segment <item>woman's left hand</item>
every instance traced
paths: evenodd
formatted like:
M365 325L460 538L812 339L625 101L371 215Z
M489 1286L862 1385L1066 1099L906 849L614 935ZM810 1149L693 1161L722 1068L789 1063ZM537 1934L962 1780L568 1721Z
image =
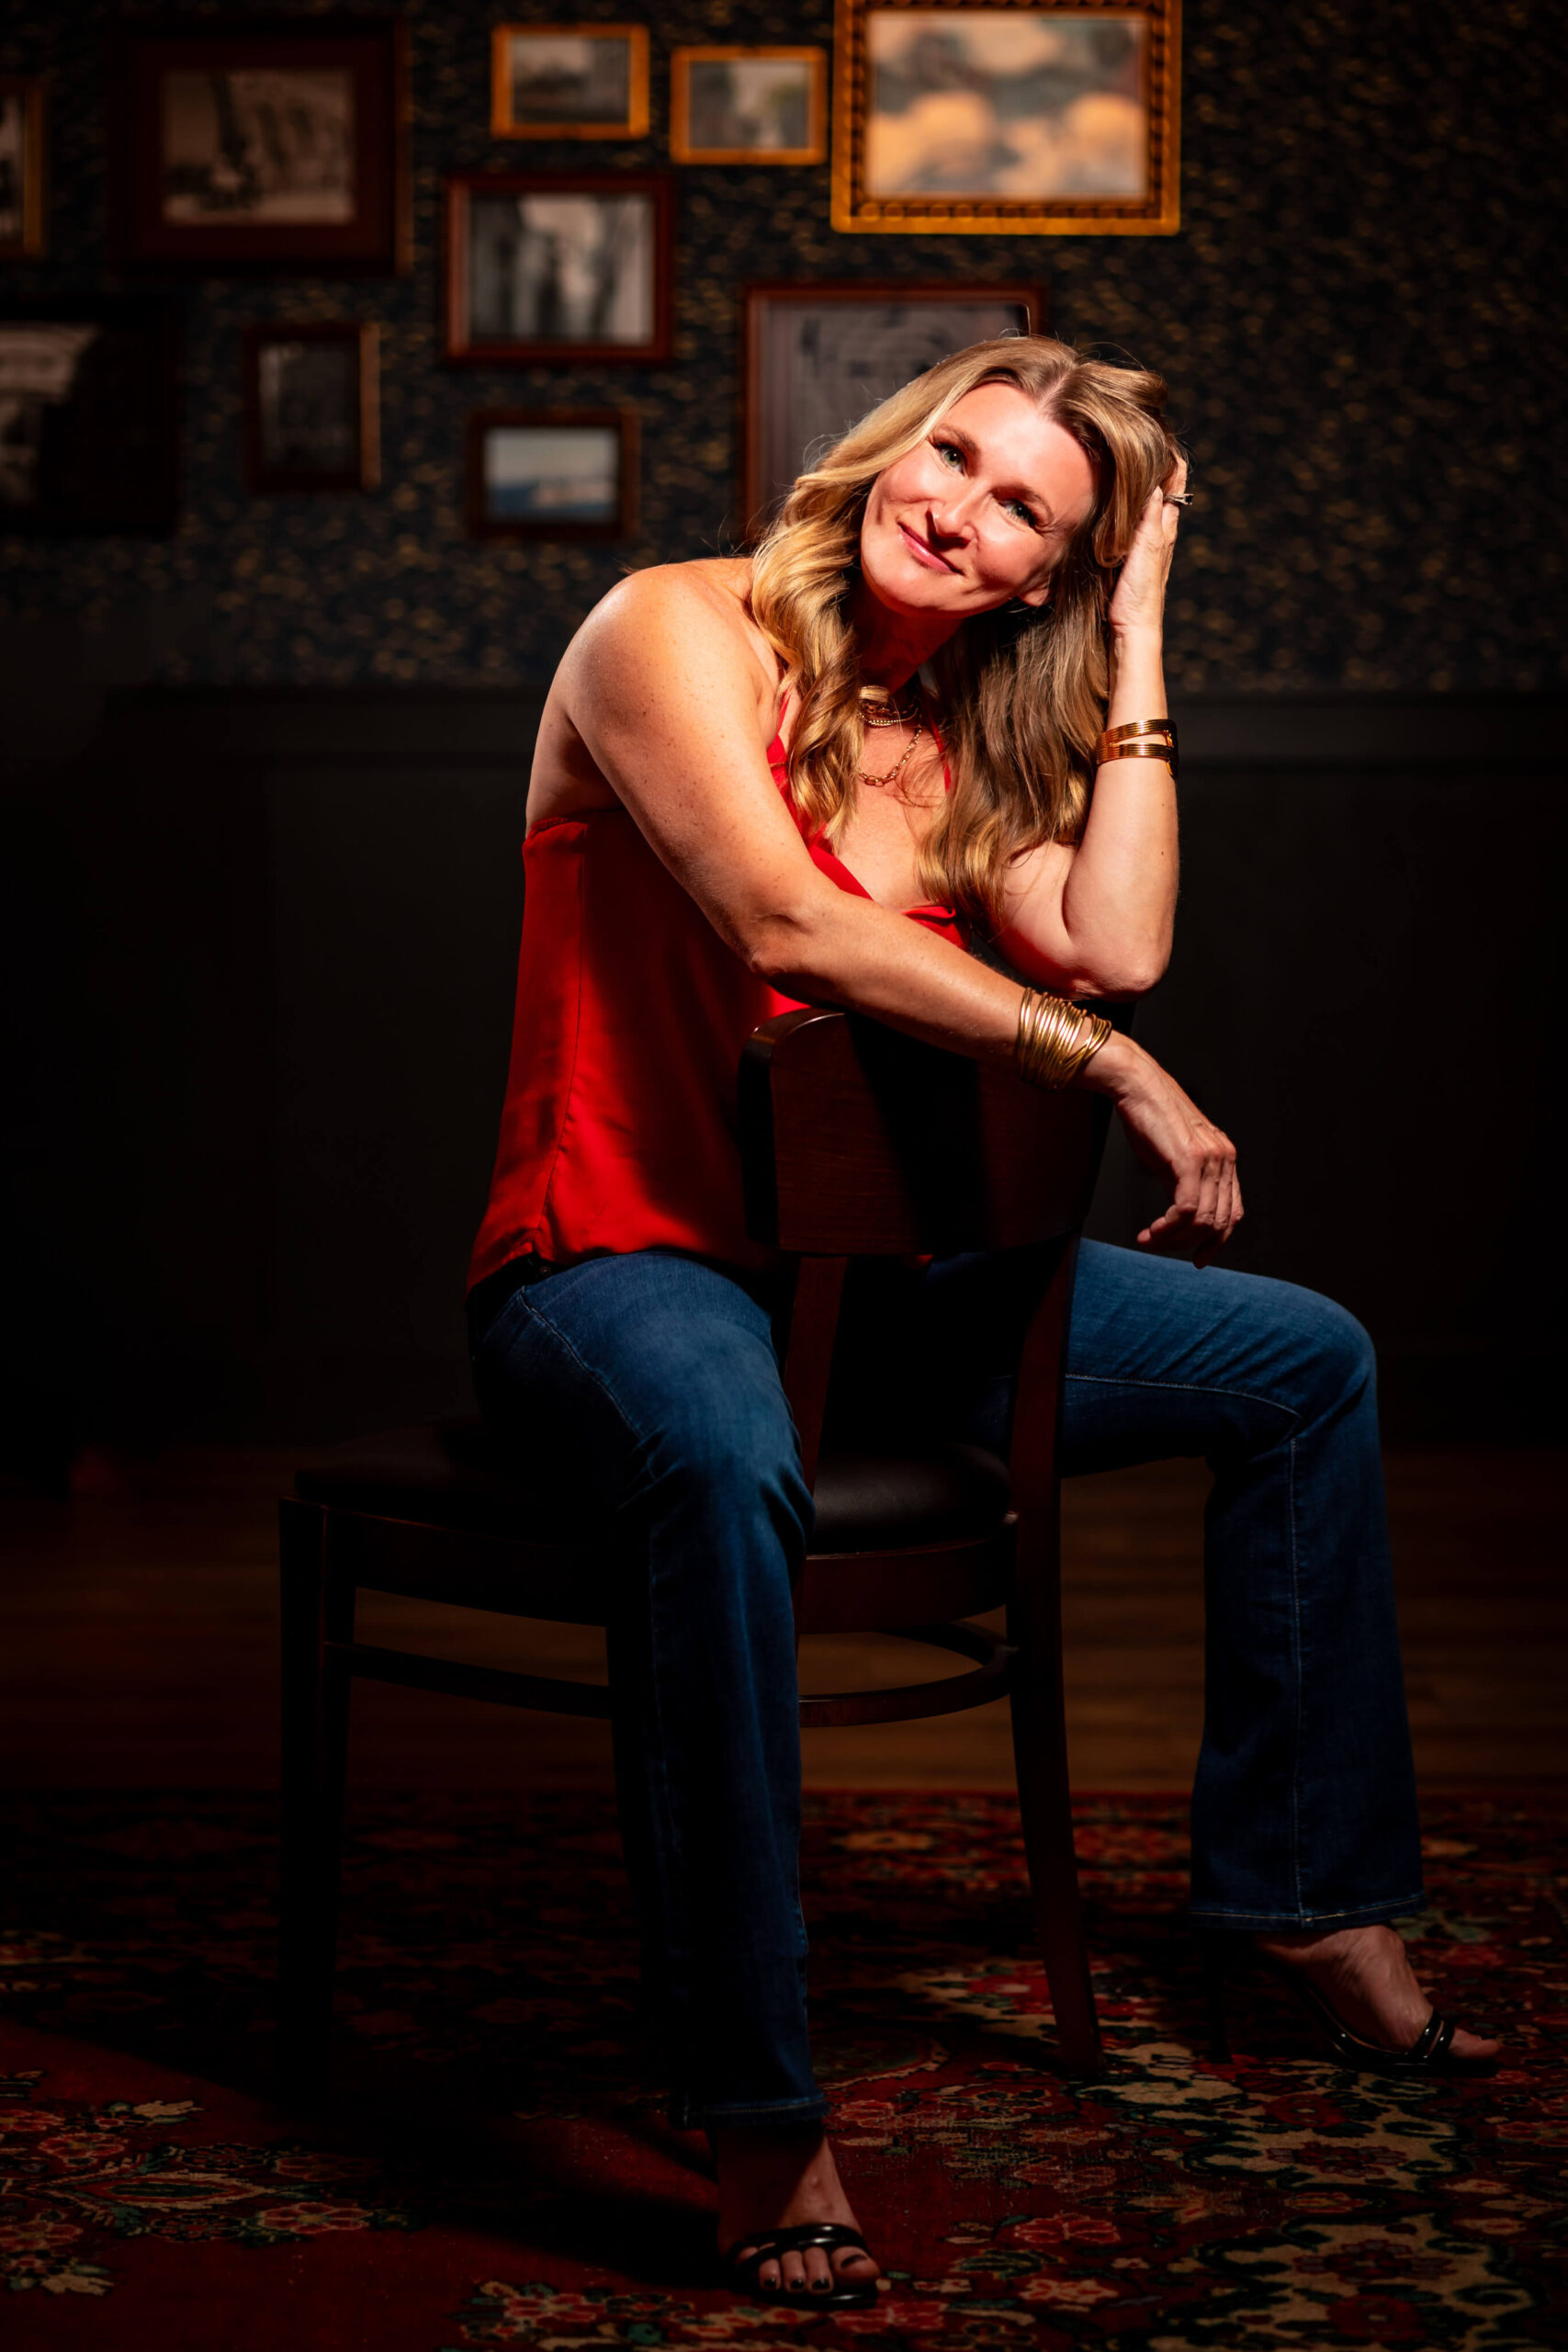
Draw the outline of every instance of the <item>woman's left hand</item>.
M1161 488L1150 493L1111 599L1108 620L1113 636L1158 634L1162 628L1166 589L1173 560L1181 508L1171 502L1184 494L1188 470L1185 458L1179 457Z

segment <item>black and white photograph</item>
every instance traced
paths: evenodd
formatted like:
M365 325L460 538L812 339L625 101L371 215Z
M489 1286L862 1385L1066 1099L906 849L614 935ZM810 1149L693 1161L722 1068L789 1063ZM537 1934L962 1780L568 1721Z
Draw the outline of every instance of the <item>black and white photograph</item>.
M0 314L0 533L79 531L162 533L175 522L176 403L173 332L170 317L160 306L109 306L58 315Z
M826 153L827 61L821 48L705 48L677 49L671 57L671 150L673 161L690 164L761 163L807 164L822 162Z
M354 209L355 99L353 77L343 70L256 69L230 72L172 71L164 77L162 91L162 214L166 222L247 221L335 226L351 220Z
M300 17L292 27L279 20L209 19L175 26L122 18L113 32L109 228L118 259L131 266L376 273L401 270L411 259L404 34L397 19Z
M0 76L0 259L25 259L40 255L44 248L44 164L45 103L42 81Z
M752 526L773 508L817 448L826 447L897 389L955 351L988 338L1040 332L1043 299L1034 288L998 285L965 290L950 286L846 284L751 287L747 291L745 520Z
M617 139L645 136L649 126L649 35L643 26L502 25L492 31L491 131L496 137Z
M270 323L247 330L245 347L247 478L254 491L357 491L374 488L378 481L377 328L368 322Z
M838 23L833 216L835 226L909 230L928 223L984 232L1050 229L1165 233L1177 226L1176 136L1178 59L1173 0L1091 8L1046 5L978 6L957 0L906 7L842 0Z
M668 347L668 183L624 178L542 180L476 175L449 183L447 357L494 362L554 355L638 358L663 356Z
M513 538L625 537L632 529L635 484L636 418L628 413L507 411L478 411L468 419L469 526L474 537Z

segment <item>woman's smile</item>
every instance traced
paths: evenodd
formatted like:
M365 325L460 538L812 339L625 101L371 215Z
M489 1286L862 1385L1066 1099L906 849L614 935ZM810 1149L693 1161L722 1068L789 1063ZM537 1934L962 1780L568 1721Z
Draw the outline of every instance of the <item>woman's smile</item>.
M909 550L918 561L931 569L943 571L951 571L957 569L939 554L926 538L907 524L899 522L897 526Z

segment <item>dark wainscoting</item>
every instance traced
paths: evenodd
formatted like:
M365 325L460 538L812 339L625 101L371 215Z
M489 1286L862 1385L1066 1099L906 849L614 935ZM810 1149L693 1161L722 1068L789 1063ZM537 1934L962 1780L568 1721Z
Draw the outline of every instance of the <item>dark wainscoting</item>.
M506 1058L521 895L518 850L538 696L522 693L139 691L111 696L89 750L69 763L15 763L3 775L16 900L8 913L15 1341L6 1377L14 1442L40 1462L85 1439L153 1442L181 1430L309 1438L461 1406L467 1393L459 1308L468 1247L484 1196ZM1185 878L1177 956L1138 1033L1239 1142L1250 1214L1233 1262L1330 1291L1366 1321L1382 1349L1390 1423L1404 1439L1550 1433L1546 1109L1560 921L1563 771L1544 703L1325 698L1193 704L1183 714ZM1128 1240L1142 1214L1147 1180L1115 1148L1094 1211L1096 1236Z

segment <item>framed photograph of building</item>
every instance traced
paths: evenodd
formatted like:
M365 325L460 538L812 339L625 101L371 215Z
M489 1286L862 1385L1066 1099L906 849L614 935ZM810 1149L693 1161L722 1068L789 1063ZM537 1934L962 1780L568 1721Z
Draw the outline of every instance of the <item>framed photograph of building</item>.
M703 164L813 164L826 158L827 53L819 48L690 47L674 49L671 56L671 154L676 163Z
M835 63L832 221L837 230L953 233L1170 234L1179 228L1179 0L1089 0L1089 5L1053 5L1053 0L913 0L913 5L879 6L879 0L839 0Z
M163 305L92 303L72 308L45 307L0 311L0 533L164 534L175 525L177 486L177 374L174 314Z
M45 180L45 85L40 78L0 77L0 260L25 260L41 256L45 248L46 185Z
M394 18L300 17L251 21L210 17L177 27L127 20L117 29L111 226L120 259L132 266L188 266L214 274L254 269L367 274L405 269L409 262L406 75L402 28Z
M500 25L491 29L491 133L498 138L613 140L645 137L649 128L649 33L643 25Z
M260 492L369 491L379 482L378 328L368 322L270 322L247 328L244 340L244 404L246 474L250 488Z
M448 361L491 366L558 359L649 361L666 358L670 352L671 183L666 177L612 175L558 175L458 174L447 182L446 353Z
M502 409L474 412L468 420L468 526L474 537L506 539L623 539L632 535L636 522L637 418L629 413Z
M745 295L743 393L743 519L748 529L761 526L809 459L893 392L942 358L983 340L1043 331L1046 306L1040 288L1019 284L965 285L883 282L780 283L750 286Z

